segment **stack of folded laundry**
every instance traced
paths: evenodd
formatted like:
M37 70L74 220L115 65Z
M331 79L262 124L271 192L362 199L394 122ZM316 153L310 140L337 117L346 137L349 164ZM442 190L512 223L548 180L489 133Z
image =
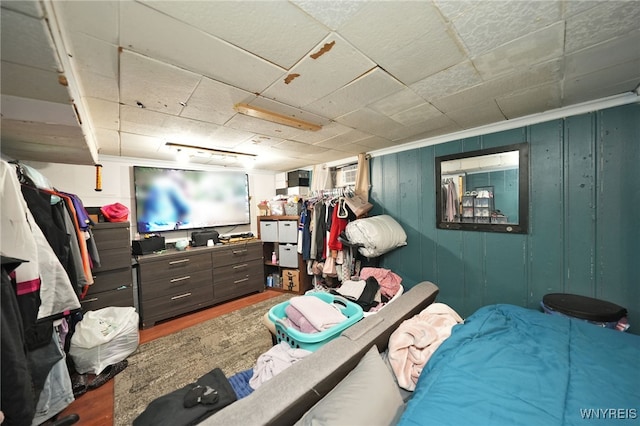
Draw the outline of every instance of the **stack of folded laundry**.
M288 306L285 309L286 317L284 320L287 325L303 333L317 333L328 329L348 319L340 310L337 306L326 302L317 297L309 296L298 296L290 299Z

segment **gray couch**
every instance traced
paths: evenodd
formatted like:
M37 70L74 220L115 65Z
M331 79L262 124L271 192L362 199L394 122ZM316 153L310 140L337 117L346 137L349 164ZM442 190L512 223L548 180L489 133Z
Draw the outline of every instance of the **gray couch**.
M437 286L429 282L422 282L412 288L375 315L368 316L346 330L338 337L268 381L247 397L235 402L203 421L201 425L292 425L346 377L374 344L380 352L386 350L389 337L403 321L417 314L434 301L439 290Z

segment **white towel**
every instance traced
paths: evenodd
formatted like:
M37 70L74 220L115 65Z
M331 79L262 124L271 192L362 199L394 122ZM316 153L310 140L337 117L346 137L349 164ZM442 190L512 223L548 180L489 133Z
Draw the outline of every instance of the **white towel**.
M310 296L299 296L291 298L290 301L291 306L295 307L317 330L325 330L334 326L348 319L339 309L337 306L326 302L317 297L309 295Z

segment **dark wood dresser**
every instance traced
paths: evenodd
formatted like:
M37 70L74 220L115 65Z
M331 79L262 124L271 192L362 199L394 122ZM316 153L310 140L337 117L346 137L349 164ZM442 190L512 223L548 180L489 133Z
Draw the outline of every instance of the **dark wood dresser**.
M130 228L129 222L119 223L97 223L92 229L93 234L100 259L100 266L92 270L94 282L90 287L85 297L80 303L84 311L100 309L109 306L119 306L123 307L134 306L133 287L133 281L131 265Z
M220 246L210 247L191 247L184 251L170 250L157 254L137 256L137 280L139 299L139 310L142 328L152 327L156 322L265 289L263 278L262 242L257 239Z

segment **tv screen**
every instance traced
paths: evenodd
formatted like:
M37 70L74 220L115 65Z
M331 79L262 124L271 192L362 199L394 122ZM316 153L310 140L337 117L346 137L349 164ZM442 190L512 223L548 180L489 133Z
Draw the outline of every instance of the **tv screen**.
M250 224L250 215L248 181L247 174L240 172L218 171L204 171L134 166L134 184L136 203L136 218L138 232L146 233L245 224Z

